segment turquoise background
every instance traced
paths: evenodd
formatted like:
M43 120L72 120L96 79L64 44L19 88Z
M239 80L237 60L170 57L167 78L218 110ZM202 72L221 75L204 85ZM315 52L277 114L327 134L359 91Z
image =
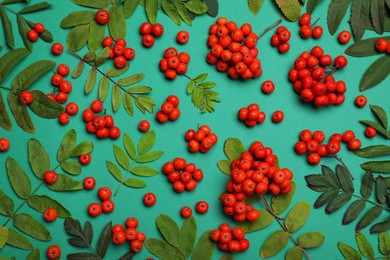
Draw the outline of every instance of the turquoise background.
M136 50L136 55L127 74L145 73L145 78L140 84L154 87L150 95L156 102L156 111L168 95L175 94L180 98L180 109L182 113L178 120L161 125L156 122L153 114L143 114L137 109L133 118L129 117L122 106L116 114L112 112L109 95L104 104L108 113L113 115L117 125L137 142L141 135L137 129L138 122L145 118L151 122L151 128L157 132L157 142L153 149L165 151L161 159L147 165L160 169L164 163L182 156L203 170L205 176L194 191L176 194L163 173L151 178L144 178L148 185L145 189L122 188L118 195L113 199L116 207L113 213L92 218L87 213L88 204L98 200L97 187L108 186L114 190L119 183L107 172L105 160L115 161L112 149L113 143L122 147L122 137L118 140L99 140L85 131L85 125L82 119L82 112L97 96L97 88L87 97L83 91L88 66L80 78L71 80L73 87L69 100L78 103L80 111L68 125L62 126L55 120L44 120L31 114L37 130L34 134L26 134L13 122L13 128L10 132L0 129L0 136L11 140L11 149L6 153L0 154L0 187L8 195L13 198L17 207L22 202L12 190L6 175L5 161L8 156L16 159L31 177L33 189L39 182L30 170L27 158L27 143L30 138L37 138L49 152L54 168L57 149L64 134L71 129L77 130L78 142L92 140L95 148L92 154L92 161L76 178L81 181L87 176L95 176L98 186L92 191L84 190L66 193L55 193L43 186L38 192L55 198L71 212L73 217L83 222L91 220L95 231L95 240L106 222L123 223L127 217L134 216L140 220L139 229L150 238L161 237L154 223L158 214L168 214L181 225L182 221L179 212L182 206L188 205L194 208L197 201L206 200L211 208L205 216L194 213L198 226L198 237L206 230L217 228L223 221L235 225L231 218L224 215L217 196L224 191L228 178L217 169L217 162L225 157L223 150L224 141L231 137L240 138L247 147L256 139L271 147L279 158L281 166L292 170L297 184L297 190L290 207L303 200L312 205L319 195L306 187L304 176L320 172L320 166L309 166L305 156L298 156L292 148L298 139L298 134L302 129L323 130L328 137L335 132L341 133L348 129L353 129L364 146L388 143L381 135L371 140L364 137L364 126L357 121L364 119L375 120L369 107L357 108L354 104L355 97L360 94L358 87L361 77L366 69L377 57L361 58L348 57L349 65L335 74L336 79L343 79L347 85L346 101L343 105L318 109L300 102L287 78L288 71L300 53L317 45L322 46L327 53L334 57L343 53L346 47L337 43L337 33L345 29L350 30L348 12L335 36L330 35L326 27L326 18L329 1L322 1L313 14L313 20L320 18L318 24L324 27L323 37L318 40L311 39L303 40L298 36L299 26L284 19L282 25L287 26L292 33L291 50L281 56L269 43L273 30L259 40L258 49L264 72L259 79L246 81L232 80L224 73L217 72L215 67L206 63L208 28L216 19L205 15L196 18L191 27L184 24L177 26L160 10L156 19L166 27L163 36L157 39L154 46L149 49L143 48L138 30L139 25L147 19L144 10L140 5L134 14L127 22L127 43ZM188 80L184 77L179 77L173 81L167 81L157 67L164 50L171 46L192 55L187 74L194 77L204 72L209 72L208 80L218 83L215 88L221 100L213 114L202 114L191 104L191 97L186 95ZM357 249L354 230L357 221L347 226L342 226L341 221L346 207L331 215L325 215L324 208L312 209L305 225L294 234L295 238L308 231L321 231L326 237L322 246L308 251L312 259L342 259L337 242L344 242ZM255 16L250 13L246 1L225 0L220 2L219 16L224 16L240 25L245 22L251 23L254 31L260 32L281 17L281 13L272 1L265 1L259 13ZM45 11L26 15L30 20L43 23L54 35L54 40L65 44L68 31L59 27L60 22L69 12L86 9L67 1L50 1L52 6ZM183 137L186 130L196 127L205 123L218 135L219 141L207 154L189 154ZM50 52L51 45L40 40L33 44L33 52L15 68L3 85L10 86L13 76L35 60L48 59L68 64L73 70L79 61L66 51L61 56L55 57ZM43 243L31 238L34 247L40 247L42 258L49 244L59 244L62 249L62 259L66 259L66 254L83 251L67 244L62 218L52 223L46 224L53 238L51 242ZM259 259L259 250L266 238L280 228L276 222L267 228L246 235L251 244L249 250L235 255L236 259ZM250 129L237 119L237 111L251 103L258 103L267 116L265 123ZM370 104L381 105L389 114L389 78L378 86L364 92ZM340 154L356 178L354 184L358 193L363 172L358 165L366 160L355 156L343 145ZM29 252L6 246L0 252L1 258L14 256L23 260ZM116 246L110 244L106 259L115 259L128 251L128 245ZM31 87L48 93L52 90L49 73ZM146 208L141 201L146 192L155 192L158 201L154 207ZM187 30L190 34L190 40L186 45L180 46L174 41L179 30ZM269 79L275 83L276 89L271 95L264 95L260 90L261 83ZM272 123L270 119L273 111L281 109L285 114L285 120L279 124ZM25 205L20 212L26 212L43 221L42 215ZM366 228L363 232L374 246L377 254L377 235L370 235ZM144 248L134 259L143 259L153 256ZM336 164L335 159L325 158L320 162L333 168ZM282 259L287 249L294 245L290 240L287 247L272 259ZM224 254L216 248L212 259L217 259ZM15 23L14 32L18 40L16 46L22 47ZM0 28L0 44L4 45L3 33ZM107 69L113 65L109 60L102 68ZM365 38L375 36L373 32L366 32ZM5 48L0 52L3 56L9 50ZM9 7L16 10L21 9L17 5ZM16 21L14 15L10 13L11 21ZM379 219L385 220L386 211ZM6 219L0 215L0 224ZM79 54L87 53L85 47ZM255 207L264 207L260 202Z

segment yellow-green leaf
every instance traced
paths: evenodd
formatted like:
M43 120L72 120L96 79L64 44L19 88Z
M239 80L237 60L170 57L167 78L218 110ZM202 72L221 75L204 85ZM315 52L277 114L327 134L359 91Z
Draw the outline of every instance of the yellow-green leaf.
M132 98L133 99L130 94L125 93L123 96L123 99L124 107L127 113L132 117L134 114L133 106L133 102Z
M81 60L76 67L72 73L72 78L78 78L80 76L84 69L85 65L85 63Z
M7 241L9 236L9 232L8 228L4 227L5 226L0 226L0 250L5 245Z
M256 15L259 11L263 3L263 0L248 0L248 3L249 9L252 13L252 14Z
M102 43L105 36L105 26L103 25L98 24L94 19L90 24L89 32L88 37L88 49L93 52L97 51L98 50L102 47Z
M108 0L96 0L92 1L88 0L72 0L72 2L78 5L88 7L99 9L103 9L107 7L109 5L110 1Z
M262 229L270 225L273 221L275 219L273 215L269 213L269 211L263 208L259 210L260 216L256 221L252 222L247 221L239 223L238 226L239 226L246 232L244 233L248 233Z
M13 200L9 197L0 189L0 214L4 215L5 216L11 216L14 210L14 204Z
M73 161L69 160L70 161L65 161L60 164L61 165L61 169L67 173L71 174L72 175L76 175L80 174L82 169L82 165L77 161Z
M304 248L311 248L320 246L323 242L324 242L325 238L323 234L319 232L309 232L301 235L298 239L299 245Z
M15 247L18 248L26 250L33 250L33 247L30 241L23 235L16 231L12 229L8 229L9 233L8 237L7 244Z
M245 150L245 148L243 144L239 139L235 138L230 138L225 141L224 150L225 153L229 160L233 160L239 158L241 155Z
M260 250L260 256L263 258L268 258L273 256L280 252L285 246L287 243L289 239L288 233L282 230L277 230L269 236L262 246Z
M127 133L125 133L123 139L124 146L127 153L133 160L137 157L136 154L136 149L134 143L131 138Z
M158 7L159 3L158 0L146 0L145 3L145 8L147 16L148 19L150 23L155 24L157 16Z
M188 258L192 251L196 241L197 229L197 224L195 219L193 216L189 216L191 217L185 219L180 229L179 234L179 250L184 254L185 258Z
M171 245L164 240L157 239L153 238L149 238L145 240L144 244L145 246L148 250L150 252L154 255L163 260L173 260L171 259L180 260L185 260L185 259L184 255L180 252L178 248ZM203 258L198 258L201 259Z
M298 1L299 0L276 0L276 2L278 6L279 7L286 18L291 21L298 21L298 20L300 17L301 11L301 7Z
M135 74L125 78L121 79L119 79L117 83L122 86L129 86L139 82L143 80L144 76L143 72L138 74Z
M135 10L138 5L138 0L124 0L124 15L125 19L129 19L131 17Z
M71 178L66 175L62 174L58 174L58 178L56 182L54 184L48 185L48 188L54 191L72 191L79 190L83 189L83 185L82 183Z
M106 166L109 171L113 176L116 180L121 181L122 181L122 173L120 169L117 165L110 161L106 161Z
M358 247L361 254L366 257L371 259L374 257L374 253L372 245L371 245L367 239L362 233L358 232L356 232L355 236Z
M138 154L140 154L140 155L148 151L152 148L155 143L156 139L156 135L155 131L151 130L153 131L149 131L143 135L140 139L138 143Z
M160 232L166 241L173 246L178 247L179 243L179 228L175 221L167 215L161 214L156 219L156 224Z
M390 255L390 237L388 233L386 232L381 232L378 237L379 243L379 248L380 252L384 255Z
M38 140L34 139L30 139L28 143L28 157L31 168L33 172L39 179L43 179L43 176L46 171L50 170L50 158L46 150Z
M273 210L276 214L280 214L285 211L290 204L293 197L295 193L296 189L296 185L295 181L291 181L291 184L292 188L289 193L280 195L278 196L273 196L271 200L271 206Z
M157 170L148 166L135 166L135 167L130 169L129 171L134 174L138 176L149 177L155 176L155 175L159 173Z
M112 89L112 103L113 111L116 112L119 108L121 101L121 97L122 97L120 88L116 85L114 85Z
M191 258L192 260L205 259L211 259L215 248L215 243L214 243L210 240L210 236L211 230L209 230L204 232L198 240L195 247Z
M28 176L18 162L14 159L10 157L8 157L6 161L6 165L8 177L12 187L17 195L21 198L25 199L26 198L30 195L31 191L31 184L30 180Z
M113 149L115 157L118 163L126 170L128 170L130 167L130 161L128 157L124 151L118 146L117 145L113 145Z
M125 185L129 187L136 188L143 188L147 186L145 182L139 179L133 178L129 178L127 179L122 183Z
M92 68L89 73L85 84L84 90L85 94L89 94L94 88L96 84L97 77L97 73L96 69Z
M295 246L291 248L287 251L286 258L286 260L302 260L303 258L303 252L301 247L299 246Z
M288 214L285 220L285 225L291 234L292 233L298 230L306 221L308 217L310 211L310 207L308 203L303 201L300 202L294 206Z

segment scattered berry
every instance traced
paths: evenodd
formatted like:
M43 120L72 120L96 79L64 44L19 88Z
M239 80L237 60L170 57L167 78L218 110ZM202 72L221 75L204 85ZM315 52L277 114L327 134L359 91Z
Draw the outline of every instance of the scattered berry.
M96 179L90 176L88 177L86 177L83 181L83 185L84 189L89 190L95 189L94 188L96 184Z
M177 34L176 39L178 43L182 44L186 44L188 42L189 38L189 33L186 31L179 31Z
M147 193L146 193L143 198L143 202L145 206L149 207L153 206L156 202L156 198L157 199L155 194L151 192Z
M139 131L143 132L147 132L150 128L150 123L146 120L142 120L138 125L138 127Z
M0 152L4 152L8 151L8 150L10 146L10 141L8 139L4 138L0 138Z
M364 107L367 103L367 99L364 95L360 95L356 97L355 101L355 105L358 107Z

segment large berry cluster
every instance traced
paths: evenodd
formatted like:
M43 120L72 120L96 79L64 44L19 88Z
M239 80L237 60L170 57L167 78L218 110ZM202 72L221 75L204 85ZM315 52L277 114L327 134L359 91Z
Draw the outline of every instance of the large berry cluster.
M178 53L178 52L175 48L171 47L168 47L164 52L164 57L160 60L159 67L161 71L165 73L165 77L170 80L172 80L176 78L178 74L182 75L186 73L188 69L187 65L190 60L190 56L187 52L182 52Z
M259 37L253 32L250 24L244 23L239 29L235 21L229 21L224 17L222 18L218 18L216 23L211 25L209 31L209 36L207 42L210 51L207 55L206 59L208 63L215 64L218 71L223 72L227 71L230 77L234 79L240 78L245 79L257 78L262 74L261 61L257 58L258 50L256 47L257 43Z
M200 126L196 132L194 129L190 129L186 131L185 135L185 139L188 143L188 150L193 153L200 151L200 152L205 153L209 151L214 145L218 140L216 133L212 133L210 127L206 125L205 125Z
M299 94L301 99L305 102L313 102L316 106L321 107L329 105L341 105L345 100L346 84L343 80L336 81L332 73L337 70L345 67L348 63L346 58L341 55L336 57L333 61L333 67L332 64L332 58L330 55L324 54L324 50L318 46L312 48L311 53L305 51L295 60L293 68L289 70L289 80L294 83L294 90Z
M246 108L241 108L238 112L238 116L239 120L244 121L245 125L252 127L256 126L257 124L261 124L265 121L266 115L263 111L260 111L260 105L254 103L247 106L249 107Z
M143 246L143 242L146 238L146 236L143 232L137 231L138 223L139 225L138 220L134 217L131 217L127 218L125 223L126 227L121 224L117 224L113 226L111 231L112 235L112 240L115 245L119 245L124 244L127 240L129 243L131 251L135 252L136 253L142 250Z
M218 243L218 248L223 251L229 251L233 253L245 251L249 248L250 242L245 238L245 234L244 230L240 227L231 228L228 224L224 223L217 229L213 230L210 234L210 238L213 242Z

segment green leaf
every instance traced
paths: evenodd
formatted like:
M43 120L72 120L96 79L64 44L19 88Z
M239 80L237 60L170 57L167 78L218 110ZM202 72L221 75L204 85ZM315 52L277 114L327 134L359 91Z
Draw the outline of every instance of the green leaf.
M4 128L6 130L10 131L12 128L12 126L9 115L6 109L3 97L1 91L0 92L0 127Z
M333 188L339 189L341 186L339 180L336 175L329 167L323 165L321 166L322 172L323 174L326 179Z
M92 22L95 18L95 12L90 10L86 10L82 11L76 11L69 14L61 21L60 26L62 28L67 28L76 26L84 24L88 24Z
M179 249L183 254L186 259L189 257L194 247L196 240L197 228L197 224L195 219L193 216L189 216L191 217L185 219L179 232L179 246L178 244Z
M106 255L106 252L108 248L109 244L111 240L112 235L111 231L112 227L112 222L110 221L109 223L105 225L102 232L99 237L97 246L96 250L99 256L102 258Z
M358 57L365 57L369 56L380 55L381 53L376 50L375 45L378 39L383 38L390 40L389 36L385 37L378 37L366 39L356 42L348 47L345 51L345 53L351 56Z
M390 227L390 218L389 218L385 221L374 224L370 229L370 232L371 234L374 233L384 232L388 230Z
M133 258L136 253L132 251L130 251L126 253L119 258L119 260L129 260L133 259ZM134 2L138 2L139 1L135 0Z
M222 172L227 175L230 175L231 171L230 164L231 166L231 161L229 160L221 160L219 161L218 161L217 165L218 167L221 171Z
M63 170L67 173L74 175L76 175L80 174L82 169L82 165L77 161L65 161L60 164L62 169Z
M134 111L133 106L132 96L126 93L123 95L123 99L124 107L127 113L132 117L134 115Z
M296 185L295 181L292 181L291 184L292 188L289 193L280 195L278 196L273 196L271 200L271 206L273 210L276 214L280 214L284 212L287 209L291 202L296 190Z
M29 29L23 19L20 14L17 14L16 17L17 17L17 21L19 34L21 37L23 41L24 46L30 51L32 51L32 42L28 39L27 34Z
M7 44L11 49L14 48L14 39L13 35L12 24L5 10L4 9L3 5L0 5L0 16L3 26L3 27L5 38Z
M386 232L381 232L378 237L379 243L379 251L384 255L390 255L390 237L388 233Z
M120 88L116 85L114 85L112 89L112 103L113 111L116 112L119 108L121 100L121 96L122 97Z
M1 214L5 216L11 216L13 212L14 208L14 204L13 200L9 197L0 189L0 214Z
M376 179L376 194L377 200L378 200L380 204L383 204L386 200L387 195L388 197L386 181L385 180L382 176L378 176Z
M92 68L89 73L85 84L84 91L87 95L93 90L96 84L97 76L97 72L95 68Z
M39 248L35 248L27 257L26 260L39 260L40 258L40 250Z
M146 187L146 183L143 181L139 179L133 178L129 178L127 179L122 183L125 185L129 187L137 188L141 188Z
M50 158L46 150L37 139L30 139L28 143L28 157L31 168L33 172L37 178L42 179L45 172L50 170Z
M348 171L344 166L338 165L336 167L336 174L340 182L342 190L343 190L348 193L352 193L354 191L354 187L350 175L349 177Z
M47 119L56 118L64 111L64 108L58 103L54 101L48 97L41 91L37 90L33 90L32 93L34 97L34 98L33 102L29 105L29 108L37 115L43 118L49 118Z
M79 50L87 43L88 39L90 24L82 24L74 27L69 33L66 40L67 48L71 51L75 51Z
M360 120L359 122L365 125L371 126L371 127L375 128L377 132L385 137L385 138L390 139L390 133L383 127L378 123L372 121L366 120Z
M245 148L243 144L239 139L235 138L230 138L225 141L224 150L225 153L229 160L233 160L239 158L241 155L245 150Z
M207 12L208 11L208 7L206 3L201 1L195 0L191 0L187 2L184 2L185 7L190 11L195 14L199 15Z
M10 108L15 120L19 127L23 129L25 132L30 133L34 133L35 131L34 125L29 115L25 104L19 102L19 95L13 92L9 92L8 97L8 101Z
M29 206L42 213L44 213L48 208L52 208L56 209L58 213L58 217L65 218L70 217L71 213L57 201L45 195L34 195L28 199L28 202Z
M37 80L49 71L54 69L56 64L55 62L48 60L40 60L42 61L35 62L30 65L21 72L13 79L12 84L12 88L15 89L23 90L28 88L29 87Z
M134 94L146 94L151 92L152 90L152 88L147 86L133 86L135 87L131 87L127 89L127 92Z
M185 258L178 248L171 245L164 240L157 239L153 238L149 238L144 241L144 243L145 247L149 250L148 251L157 257L163 260L169 260L173 259L184 260Z
M137 107L138 108L139 108L142 113L146 113L144 112L147 111L150 113L153 113L153 106L155 106L155 101L149 97L145 96L136 96L135 99L135 103Z
M357 200L350 204L350 205L344 214L342 222L343 225L346 225L352 222L361 214L364 209L366 205L366 202L363 200Z
M18 12L18 14L23 14L30 13L46 9L50 7L50 5L46 2L41 2L36 4L35 4L25 7Z
M361 258L361 256L358 251L353 248L350 246L342 242L339 242L338 245L338 247L340 251L345 258L346 259L353 259L360 260Z
M375 221L381 214L383 210L382 206L378 205L373 207L368 211L366 213L361 219L357 225L356 228L357 231L359 231L363 229Z
M125 19L129 19L131 17L135 10L138 5L138 1L136 0L125 0L124 3L124 15Z
M364 175L362 179L362 183L360 189L361 195L366 199L368 199L371 195L373 187L374 181L373 174L369 171L367 171Z
M71 178L66 175L62 174L58 174L58 178L56 182L53 184L46 186L50 189L54 191L72 191L79 190L83 189L83 185L82 183Z
M373 158L381 156L390 155L390 146L384 145L372 145L374 146L370 146L353 151L355 155L365 158Z
M321 0L308 0L306 7L306 12L310 14L312 13L317 5L320 1Z
M88 154L92 152L94 147L92 142L90 141L85 141L79 144L71 150L71 152L70 156L73 157L77 157L83 154Z
M299 17L300 19L301 8L299 3L298 0L276 0L276 3L286 18L291 21L298 21Z
M352 195L351 193L341 193L332 199L328 204L325 209L326 214L330 214L334 212L343 206L351 199Z
M295 246L291 248L287 251L286 258L284 259L289 260L299 260L303 259L303 251L301 247L299 246Z
M218 14L219 7L218 0L205 0L203 1L207 4L208 8L207 14L212 17L216 17Z
M64 221L64 227L67 234L78 237L82 237L83 236L83 232L81 226L80 221L76 219L70 218L66 218Z
M171 0L162 0L161 2L161 6L165 13L174 21L176 25L180 25L180 17L177 10L175 5L173 1Z
M92 62L96 60L97 58L96 53L90 51L84 55L82 59L83 60L88 62ZM106 48L102 48L104 49L98 54L98 58L100 59L104 59L108 57L108 54L105 53L107 49L107 46ZM100 65L104 62L102 62L98 65Z
M29 178L22 168L16 160L10 157L8 157L6 161L7 172L9 180L13 189L20 198L27 199L31 192L31 183Z
M125 170L129 170L130 166L130 161L126 154L119 146L115 145L113 145L113 149L115 157L120 166L122 166Z
M167 215L160 214L156 219L156 224L160 232L166 241L173 246L178 247L179 245L179 228L175 221Z
M121 4L116 2L115 2L110 10L111 17L108 23L108 27L111 37L115 40L117 40L121 38L125 38L126 34L126 23L125 18L123 12L123 8Z
M379 34L382 34L384 30L385 7L385 5L384 0L371 0L371 5L370 10L372 23L376 32Z
M192 80L190 80L188 84L187 90L187 94L191 94L194 90L195 86L195 82Z
M298 230L306 221L308 217L310 211L310 207L308 203L303 201L295 205L288 214L285 220L285 225L291 234L292 233Z
M115 67L113 67L107 70L106 75L110 77L116 77L121 75L126 72L129 68L130 67L130 63L126 63L125 67L119 69Z
M262 246L260 250L260 256L263 258L268 258L273 256L280 252L285 246L287 243L289 239L288 233L282 230L278 230L274 232L273 232L267 239Z
M368 162L361 164L362 169L367 170L378 173L390 173L390 161L372 161Z
M148 19L150 23L155 24L157 15L158 8L159 2L158 4L158 0L146 0L145 3L145 9L147 16Z
M73 129L71 129L65 134L63 138L57 153L57 159L59 162L63 162L64 161L70 157L73 150L76 146L76 131Z
M81 60L78 64L74 71L73 71L71 76L73 77L71 78L78 78L80 76L84 69L85 65L85 63Z
M247 221L239 223L238 226L239 226L246 232L244 233L248 233L262 229L270 225L273 221L275 219L274 216L265 209L264 208L259 210L260 216L256 221L252 222Z
M374 105L370 105L370 108L371 110L378 119L382 126L387 130L388 130L388 118L386 112L385 113L384 109L379 106Z
M0 249L3 248L6 243L8 239L9 233L8 228L4 227L5 226L0 226Z
M156 160L160 158L164 153L165 152L159 151L151 151L153 152L148 152L138 156L135 160L136 162L141 163L151 162Z
M323 242L324 242L325 238L323 234L319 232L309 232L301 235L298 239L299 245L304 248L312 248L320 246Z
M263 0L248 0L248 2L249 10L253 13L251 14L256 15L259 11L263 3Z
M92 20L92 21L90 24L88 36L88 48L89 50L94 52L100 49L102 45L103 40L105 36L105 26L99 24L94 20Z
M112 162L110 161L106 161L106 166L109 171L114 177L116 179L119 181L122 181L122 173L118 166Z
M362 38L365 31L365 24L366 22L369 18L369 7L370 1L359 0L355 0L352 5L351 22L352 31L354 35L356 41L360 41Z
M130 157L130 158L134 160L137 156L136 155L136 149L134 144L130 136L126 133L124 135L123 141L125 149L127 153Z
M203 233L198 240L195 247L191 258L192 260L203 259L211 259L212 256L215 248L215 244L210 240L210 236L211 230L208 230Z
M365 72L361 80L360 85L360 90L362 91L367 89L373 87L381 82L388 76L390 69L390 58L388 55L384 55L369 66L369 67Z
M138 154L142 155L143 154L151 149L154 145L156 141L156 135L155 131L151 130L153 131L149 131L142 136L139 141L137 146L138 150Z
M110 1L108 0L96 0L92 1L88 0L72 0L72 2L78 5L88 7L99 9L103 9L107 7L109 5Z
M184 4L178 1L175 2L175 6L176 8L178 13L183 21L187 24L191 26L192 25L192 21L189 13L187 9Z
M13 223L16 228L36 239L43 241L50 241L51 239L50 233L46 227L31 216L27 214L23 213L19 213L21 214L16 214L13 218Z
M135 167L130 169L129 171L134 174L138 176L149 177L155 176L155 175L159 173L159 171L155 170L155 169L148 166L135 166Z
M109 85L109 79L108 81L107 77L103 76L100 80L99 82L98 97L99 100L104 101L108 93Z
M312 174L304 177L308 187L313 190L321 192L323 191L327 191L329 188L329 184L327 178L323 175L316 174Z
M15 49L8 52L0 58L0 83L4 81L12 69L22 60L30 53L26 48L17 48L19 49Z
M374 253L373 249L371 245L367 239L362 233L358 232L356 232L356 236L355 236L358 247L361 254L366 257L371 259L374 257Z
M121 79L120 79L117 81L118 85L123 86L129 86L139 82L143 80L144 76L143 72L138 74L135 74L125 78Z
M339 191L334 189L333 190L329 190L325 191L318 197L313 206L314 208L318 208L322 206L332 200L338 195Z
M103 259L99 256L93 255L95 254L84 252L80 252L82 253L76 253L68 254L67 257L68 260L100 260Z
M7 244L15 247L18 248L26 250L33 250L33 247L29 240L23 235L16 231L12 229L8 229L9 232L8 237Z
M226 254L222 256L219 260L234 260L234 255L231 253L227 254Z

